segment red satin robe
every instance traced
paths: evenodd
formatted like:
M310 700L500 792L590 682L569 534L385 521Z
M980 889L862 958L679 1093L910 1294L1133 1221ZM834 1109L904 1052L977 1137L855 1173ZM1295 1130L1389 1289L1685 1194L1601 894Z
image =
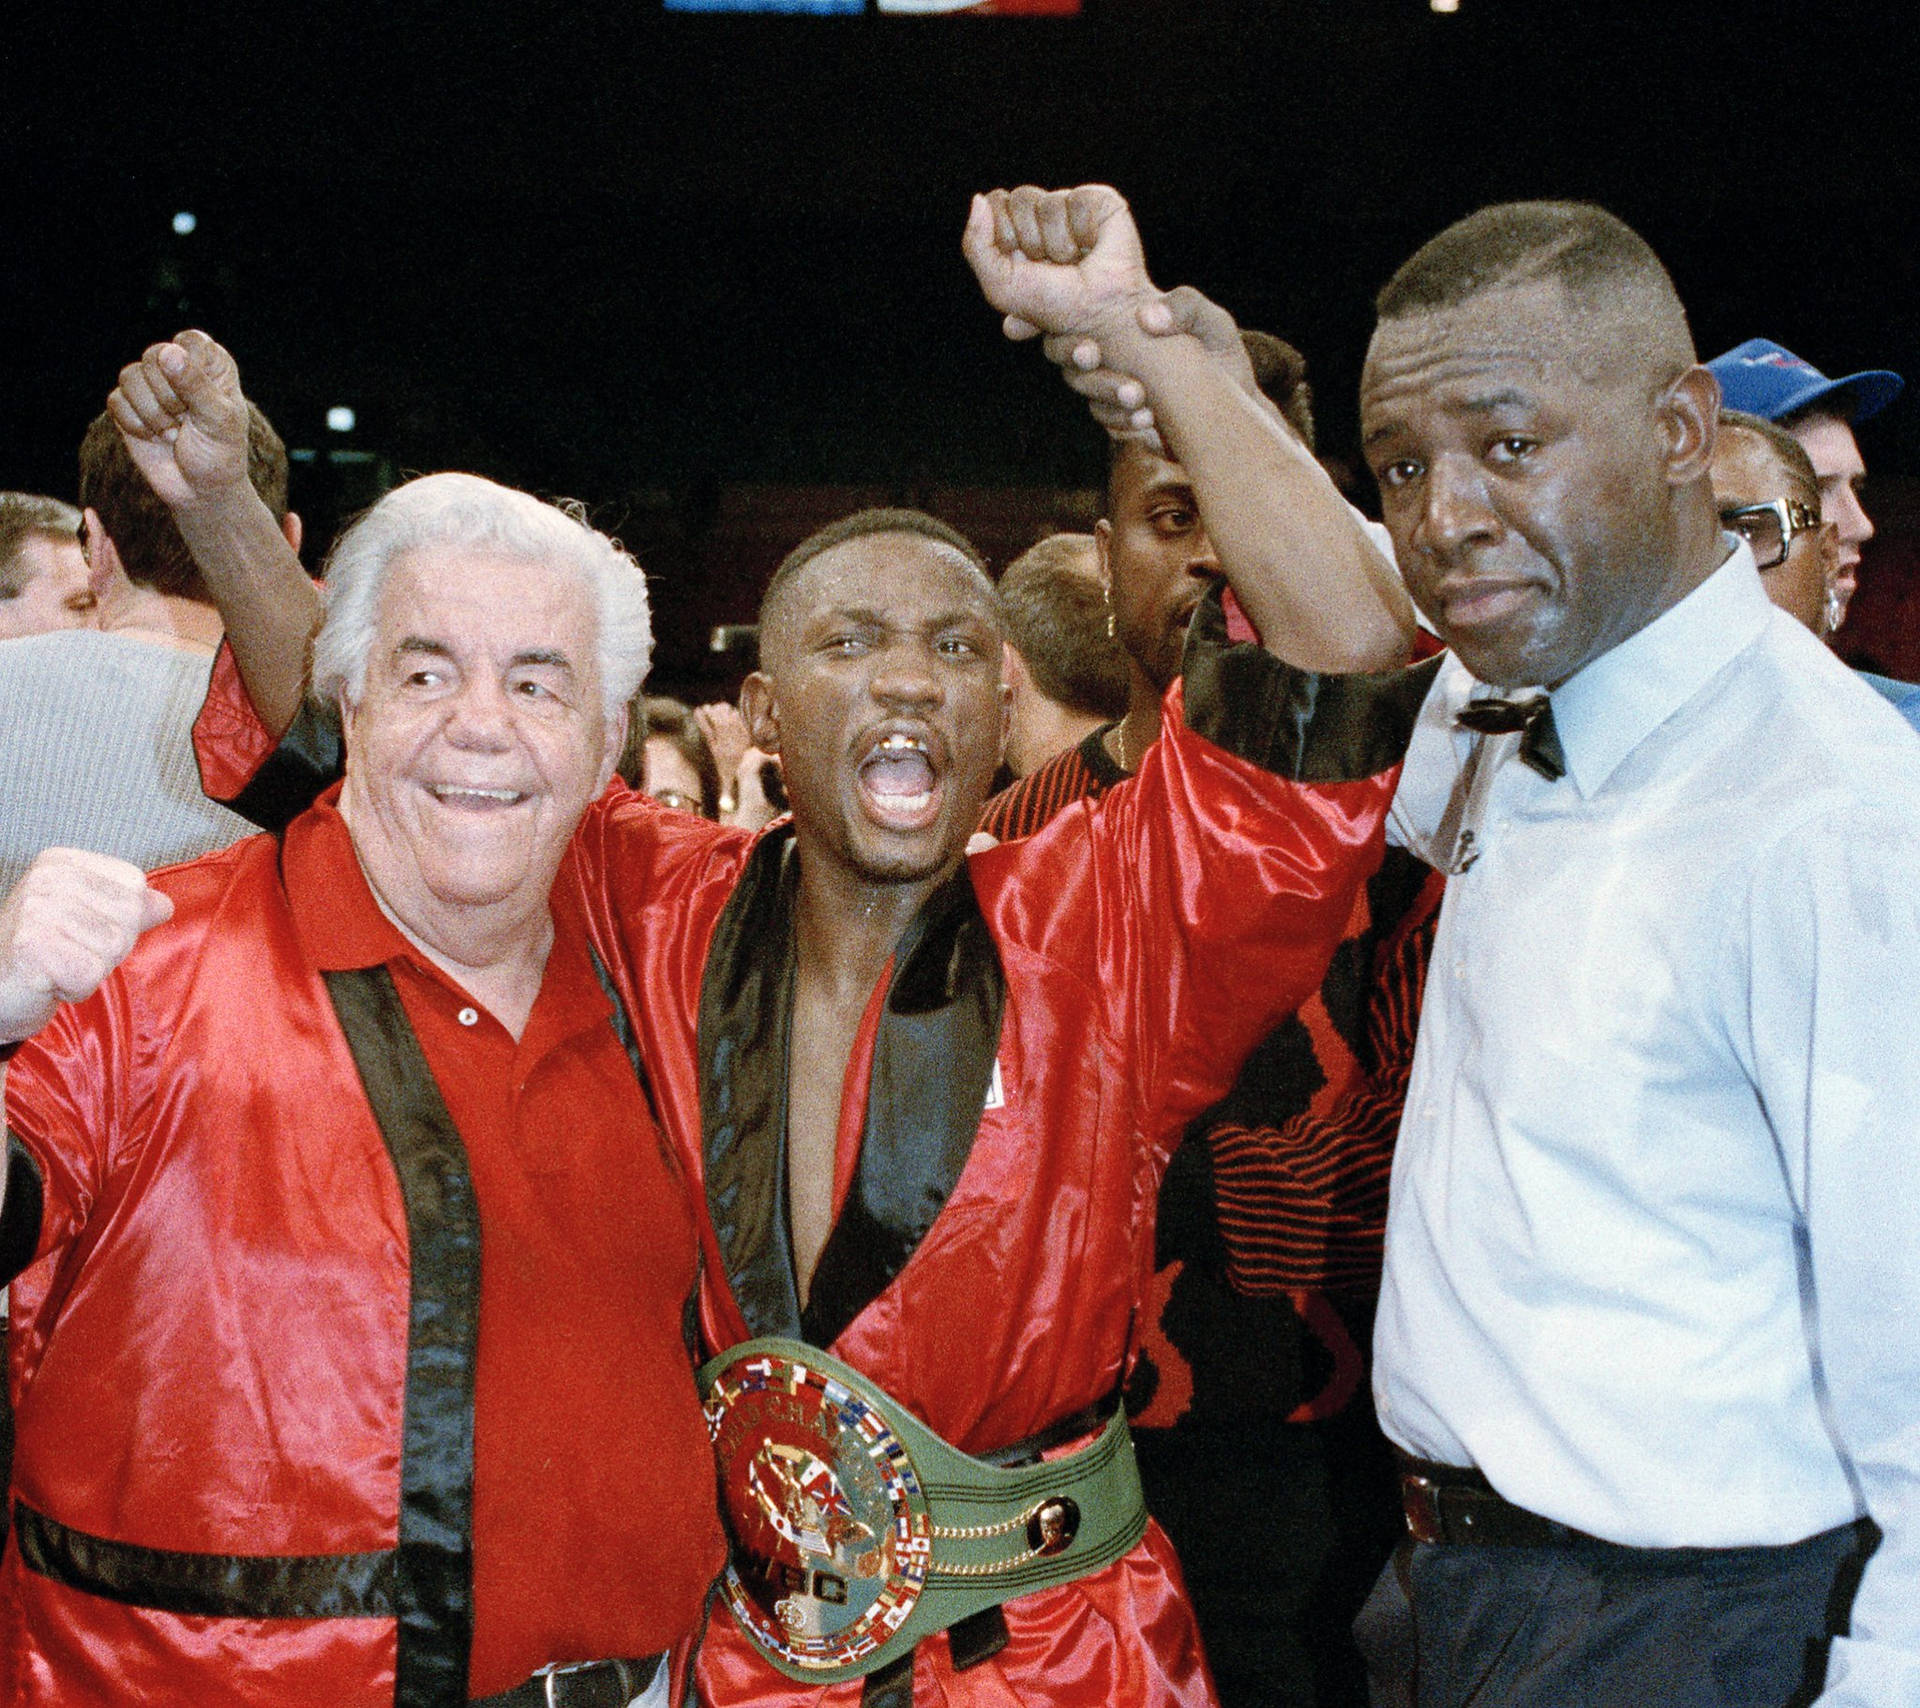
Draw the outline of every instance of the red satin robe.
M396 1595L412 1568L387 1560L413 1511L427 1511L433 1548L472 1559L471 1650L457 1613L427 1634L444 1687L408 1690L408 1702L464 1702L514 1686L543 1663L656 1652L693 1631L721 1549L707 1444L681 1341L681 1309L695 1278L695 1238L684 1190L657 1141L589 959L580 913L556 894L555 939L538 999L518 1042L402 939L375 904L336 811L324 804L293 823L282 846L263 836L155 877L177 907L88 1002L65 1008L8 1066L5 1116L43 1188L43 1212L23 1229L36 1259L14 1283L10 1373L18 1418L13 1497L30 1524L37 1513L82 1536L81 1573L50 1577L10 1543L0 1575L0 1701L49 1707L114 1702L245 1708L374 1708L396 1701ZM385 968L461 1140L475 1208L413 1214L325 989L329 972ZM230 1592L255 1615L170 1611L152 1589L189 1557L234 1556ZM450 1396L415 1471L414 1402L426 1385ZM410 1296L440 1302L426 1365L410 1332ZM478 1348L442 1326L477 1283ZM161 1550L150 1572L101 1560L89 1537L119 1551ZM421 1239L429 1224L473 1236L456 1250ZM36 1198L16 1176L7 1193L9 1223Z
M1040 835L972 858L971 881L1006 975L993 1084L965 1165L931 1227L895 1275L828 1345L961 1449L985 1452L1021 1439L1112 1394L1129 1359L1151 1276L1157 1183L1184 1123L1222 1095L1250 1046L1313 991L1348 918L1356 887L1374 867L1393 774L1321 785L1288 782L1184 728L1178 687L1169 698L1169 731L1132 783L1065 813ZM699 1007L715 932L754 845L638 800L596 806L580 834L581 869L601 874L588 911L633 1015L660 1114L692 1179L704 1175ZM985 1663L956 1672L943 1634L916 1652L915 1704L1209 1704L1215 1697L1175 1556L1156 1524L1111 1568L1005 1605L1010 1643ZM724 1612L715 1612L698 1663L702 1698L720 1708L752 1702L857 1704L859 1680L825 1688L793 1683L763 1661ZM731 1284L709 1179L700 1321L710 1351L754 1333ZM843 1093L838 1176L844 1189L868 1119L867 1078L883 1013L878 994L856 1044ZM1246 1536L1221 1535L1258 1570L1258 1514L1246 1514Z

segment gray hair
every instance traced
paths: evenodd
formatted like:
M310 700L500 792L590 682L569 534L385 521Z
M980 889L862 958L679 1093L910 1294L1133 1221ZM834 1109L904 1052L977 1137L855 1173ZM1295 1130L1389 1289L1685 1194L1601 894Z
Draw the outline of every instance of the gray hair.
M612 538L591 528L579 503L552 504L469 473L439 473L414 479L386 494L342 534L329 555L325 576L325 618L314 643L312 691L316 698L358 704L364 693L382 589L393 562L408 552L432 546L449 546L538 563L572 566L592 590L596 604L600 684L606 718L613 721L639 689L651 658L652 634L644 574L634 559Z

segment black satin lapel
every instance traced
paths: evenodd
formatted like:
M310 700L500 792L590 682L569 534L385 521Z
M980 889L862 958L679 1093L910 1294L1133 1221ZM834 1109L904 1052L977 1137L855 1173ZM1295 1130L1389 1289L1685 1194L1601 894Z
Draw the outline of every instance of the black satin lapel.
M1321 675L1293 669L1255 643L1229 643L1220 582L1199 603L1189 626L1183 664L1185 720L1187 727L1235 755L1295 781L1318 783L1356 781L1377 775L1403 759L1415 723L1444 655L1401 669L1374 673Z
M763 837L722 914L704 970L698 1026L705 1188L708 1208L733 1296L752 1334L799 1338L801 1323L787 1210L786 1153L789 1028L793 995L793 896L795 877L790 831Z
M401 1501L393 1592L397 1623L395 1708L465 1708L472 1630L473 1389L479 1324L480 1225L464 1147L384 966L322 974L399 1181L409 1232L410 1296L401 1470Z
M944 1207L968 1159L990 1087L1002 1024L1006 987L1001 961L964 866L923 905L902 944L878 1029L859 1165L849 1195L816 1267L803 1320L803 1339L826 1348L899 1273Z

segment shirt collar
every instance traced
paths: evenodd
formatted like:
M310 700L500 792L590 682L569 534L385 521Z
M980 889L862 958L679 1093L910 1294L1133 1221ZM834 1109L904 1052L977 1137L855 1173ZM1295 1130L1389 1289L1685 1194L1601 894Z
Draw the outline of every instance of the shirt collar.
M359 863L346 822L337 808L341 785L336 784L286 830L282 855L285 885L295 927L310 964L322 972L363 968L400 960L419 962L424 960L380 908Z
M286 829L282 854L285 888L297 935L311 967L326 972L405 962L434 982L465 996L462 987L414 946L380 908L354 851L350 831L337 806L341 785L336 784ZM571 848L556 877L550 905L555 932L539 996L522 1042L543 1048L553 1039L605 1022L613 1008L592 963L574 853Z
M1590 663L1551 693L1554 721L1570 776L1584 797L1592 798L1631 752L1761 633L1773 613L1746 542L1741 541L1702 584L1650 623Z

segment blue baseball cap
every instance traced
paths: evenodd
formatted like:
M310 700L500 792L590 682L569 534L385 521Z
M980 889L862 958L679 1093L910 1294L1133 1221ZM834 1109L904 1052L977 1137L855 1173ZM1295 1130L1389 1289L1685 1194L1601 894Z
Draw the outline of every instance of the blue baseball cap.
M1904 389L1903 377L1888 370L1867 370L1831 380L1802 358L1771 341L1755 337L1707 363L1721 385L1723 406L1774 421L1845 392L1833 405L1834 411L1852 422L1862 422L1886 408Z

